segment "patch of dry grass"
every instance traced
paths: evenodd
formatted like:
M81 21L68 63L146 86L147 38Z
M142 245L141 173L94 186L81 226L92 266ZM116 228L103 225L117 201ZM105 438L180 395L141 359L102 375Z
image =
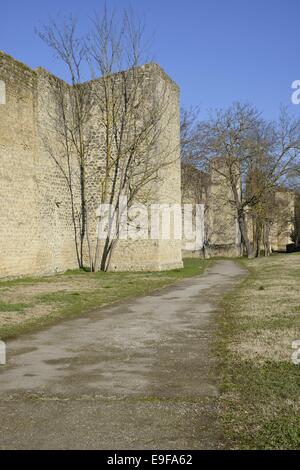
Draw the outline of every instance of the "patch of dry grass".
M269 258L240 261L249 271L249 276L231 293L225 298L224 305L225 314L220 318L220 331L218 349L222 362L222 391L221 410L228 447L258 449L300 449L300 366L293 364L291 357L293 352L292 341L300 339L300 254L294 254L274 255Z
M243 283L242 289L238 290L233 301L236 308L237 304L240 309L235 318L238 328L233 342L229 344L229 349L239 355L243 360L254 359L261 364L270 360L279 361L285 361L290 359L292 352L292 341L300 338L300 254L293 255L275 255L269 258L243 261L244 265L251 270L251 277Z

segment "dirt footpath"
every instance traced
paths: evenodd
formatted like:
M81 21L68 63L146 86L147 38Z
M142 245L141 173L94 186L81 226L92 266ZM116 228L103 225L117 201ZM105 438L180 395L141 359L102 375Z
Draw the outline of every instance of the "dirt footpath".
M0 449L134 449L208 449L221 447L221 439L215 407L215 401L218 395L216 374L214 368L215 362L211 352L217 303L221 296L240 279L244 271L232 261L219 261L201 276L188 279L144 297L119 303L82 317L60 323L45 330L10 341L7 345L7 366L0 366Z

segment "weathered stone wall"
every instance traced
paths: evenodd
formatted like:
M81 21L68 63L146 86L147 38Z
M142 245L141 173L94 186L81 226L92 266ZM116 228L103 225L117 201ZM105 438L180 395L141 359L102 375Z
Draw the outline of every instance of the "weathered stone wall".
M77 267L74 243L74 237L69 202L70 194L61 173L50 156L45 141L46 135L50 146L60 145L51 129L49 118L55 111L55 88L59 82L57 78L42 69L32 70L0 51L0 80L4 81L6 86L6 105L0 105L0 255L0 277L13 276L46 274ZM160 158L166 147L172 142L172 164L162 170L155 191L154 203L180 203L179 114L179 89L164 73L157 65L150 64L145 68L157 88L167 84L171 99L165 117L168 122L163 136L157 144L156 158ZM159 270L182 266L180 240L141 240L137 241L120 241L113 254L111 269L118 270ZM91 238L95 240L97 216L89 225ZM90 192L95 192L95 205L97 201L97 182L91 177ZM77 205L79 196L79 187L74 196Z
M215 164L207 174L200 171L195 168L182 168L182 193L183 203L189 203L195 205L201 203L205 203L205 216L204 220L205 230L205 242L203 250L193 251L185 250L187 240L183 239L183 256L190 257L217 257L221 256L232 257L242 256L242 248L241 239L234 208L229 201L233 199L231 189L225 176L226 167L218 171ZM272 251L286 251L286 246L292 243L291 233L295 230L299 230L299 205L295 192L283 187L274 192L269 216L272 221L269 237L270 244ZM253 245L254 233L252 217L248 213L247 224L249 240ZM260 249L264 250L263 235Z
M229 201L232 200L232 191L225 176L226 167L218 168L218 165L222 165L222 160L214 162L209 169L209 173L204 173L194 168L184 167L182 173L183 180L182 185L182 195L184 204L204 204L204 242L203 249L196 251L187 251L185 248L187 244L187 240L183 239L184 256L189 257L218 257L222 256L231 257L236 257L241 255L241 241L234 208Z
M181 188L183 209L183 234L182 243L183 257L203 257L204 253L203 249L207 236L207 223L208 196L210 180L209 175L206 173L197 169L190 164L182 163L181 169L182 181ZM191 210L192 219L191 230L185 227L185 213ZM196 209L196 205L204 205L204 212L203 217L199 217L197 223L198 227L196 227L196 218L197 214ZM200 237L202 244L194 243L196 240L196 231L200 231L202 236Z
M4 54L0 52L0 79L6 83L6 104L0 106L0 150L1 166L0 251L1 255L0 276L14 276L34 274L45 274L76 267L76 259L74 259L74 241L69 209L69 196L62 176L44 148L43 130L47 125L48 116L54 101L51 91L55 78L41 69L34 71Z
M36 115L37 111L36 92L37 81L35 73L23 65L0 53L0 79L6 83L6 105L0 105L0 150L1 164L0 169L1 173L0 196L0 251L1 255L0 270L0 275L4 276L35 272L37 268L36 252L39 242L36 237L38 220L37 198L37 185L35 169L37 161L36 142Z
M288 190L283 188L279 189L275 192L274 209L274 221L271 230L271 248L275 251L286 251L286 245L293 243L291 238L291 234L293 230L294 226L295 216L295 195L294 191Z
M138 106L147 106L148 101L153 100L159 104L158 115L162 132L158 133L154 147L149 149L150 155L149 160L157 161L158 173L138 194L135 199L135 203L141 203L148 207L149 229L151 225L151 204L181 204L180 141L179 88L162 70L157 64L148 64L133 72L139 75L137 82L144 97ZM160 232L159 239L151 239L149 234L149 239L139 239L131 226L132 235L138 239L133 240L118 240L113 250L109 269L118 271L139 270L145 271L169 269L182 267L181 240L174 237L174 232L171 227L170 239L163 240ZM101 202L100 191L97 191L101 177L101 161L104 162L106 149L101 147L101 130L99 134L99 118L100 114L96 101L91 113L91 124L96 138L96 142L91 153L91 161L87 168L90 184L88 189L89 193L88 199L93 201L89 208L90 217L89 226L89 239L92 252L95 252L96 236L95 228L97 223L96 212ZM100 79L94 83L96 95L101 97L103 84ZM100 243L100 255L101 255L104 242ZM117 79L114 86L118 86Z
M227 178L222 175L226 174L226 166L223 167L221 159L220 162L221 167L220 172L217 167L212 166L210 173L210 182L208 198L208 225L207 248L207 254L210 256L240 256L241 252L241 240L234 206L229 202L233 200L232 190Z

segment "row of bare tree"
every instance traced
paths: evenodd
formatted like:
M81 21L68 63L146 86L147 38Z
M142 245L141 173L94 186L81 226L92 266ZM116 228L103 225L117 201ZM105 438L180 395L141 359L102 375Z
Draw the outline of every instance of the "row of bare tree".
M248 257L258 256L263 243L265 255L270 255L270 231L275 215L274 191L282 184L286 184L291 175L299 175L300 161L300 120L291 118L285 109L281 109L279 120L275 122L269 122L263 119L255 108L247 104L234 103L229 109L216 111L209 114L208 120L199 121L199 113L197 109L182 112L181 132L182 150L182 159L185 164L191 165L200 170L209 172L213 169L222 176L231 190L231 198L227 202L234 207L244 247ZM249 223L251 219L253 234L253 244L249 235Z

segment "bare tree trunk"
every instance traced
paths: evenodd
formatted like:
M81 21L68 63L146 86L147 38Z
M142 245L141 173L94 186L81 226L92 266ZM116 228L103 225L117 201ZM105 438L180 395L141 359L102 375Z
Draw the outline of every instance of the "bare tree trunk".
M266 222L264 228L264 254L266 257L271 255L270 237L270 227L268 222Z
M255 257L260 257L261 240L262 234L262 227L260 221L258 221L257 223L256 221L255 234L255 245L254 249Z
M83 255L84 244L86 229L86 210L85 189L85 173L84 166L81 162L80 167L80 181L81 203L81 220L80 241L80 268L83 269L84 265L84 253Z
M73 190L71 185L69 185L69 189L71 202L71 214L72 222L74 233L74 241L75 245L76 255L78 266L80 269L80 259L78 242L77 229L76 223L75 208L74 199Z
M248 236L247 225L246 226L245 214L243 210L240 210L238 216L238 222L242 240L245 246L248 258L253 258L254 256L253 252L253 248Z

